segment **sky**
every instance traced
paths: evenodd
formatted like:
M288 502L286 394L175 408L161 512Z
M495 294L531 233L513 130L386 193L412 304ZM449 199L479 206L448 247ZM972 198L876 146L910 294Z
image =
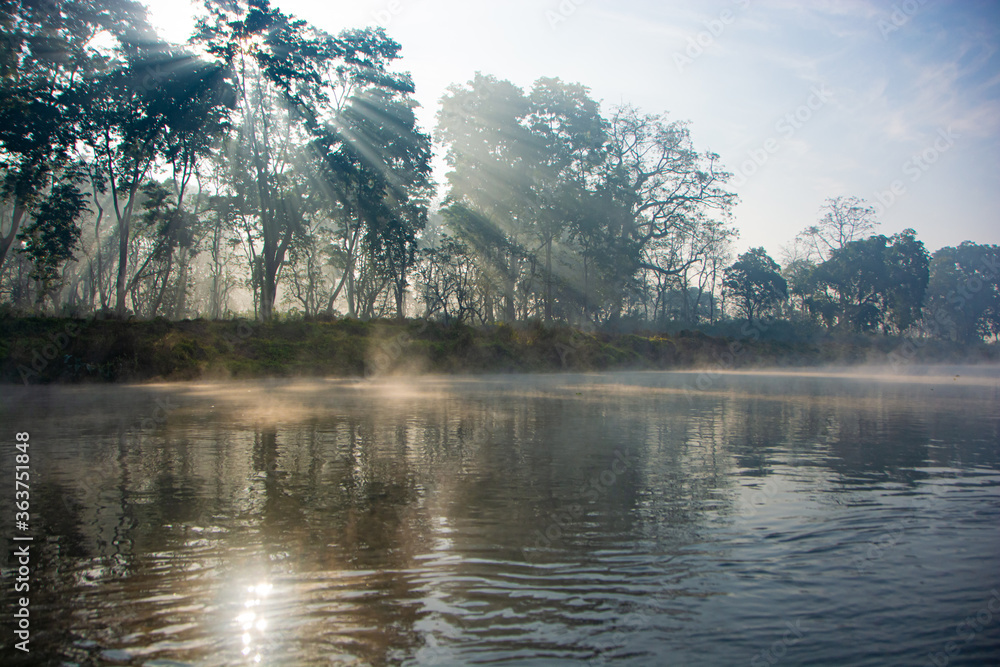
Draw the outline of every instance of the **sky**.
M399 69L412 72L424 130L433 131L439 99L449 85L469 81L477 71L509 80L527 90L537 78L552 76L587 86L606 112L622 102L636 105L645 113L667 113L670 120L688 121L696 149L716 152L733 176L731 188L740 197L732 218L740 233L736 251L763 245L776 260L799 232L818 221L826 199L855 195L875 206L881 225L877 232L890 235L912 227L930 251L963 242L1000 243L1000 0L879 0L403 0L272 0L272 5L334 34L345 28L380 25L403 47ZM191 32L196 5L183 0L149 0L151 19L164 37L182 42ZM438 158L437 181L444 183L443 163Z

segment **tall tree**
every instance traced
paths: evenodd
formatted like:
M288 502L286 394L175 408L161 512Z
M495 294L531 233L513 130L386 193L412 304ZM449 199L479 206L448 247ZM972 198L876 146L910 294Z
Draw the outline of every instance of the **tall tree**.
M758 318L769 309L787 298L787 284L780 272L780 267L766 252L763 247L758 247L740 255L735 263L725 270L724 288L729 296L734 299L741 314L750 322Z
M64 169L73 162L74 149L81 138L84 124L91 110L84 89L87 82L107 69L111 58L107 50L96 46L95 36L103 34L120 44L136 44L150 38L150 30L143 5L131 0L112 0L105 2L74 0L31 2L24 0L5 0L0 7L0 161L0 200L8 204L9 218L0 221L0 270L17 240L20 227L44 198L49 188L63 177ZM77 185L71 171L67 183Z
M38 286L36 301L40 307L53 290L59 277L58 269L63 262L74 258L74 251L80 236L80 230L76 220L87 210L85 197L74 183L63 182L53 187L50 193L38 206L33 219L21 232L19 236L25 243L21 251L29 257L32 263L31 277Z
M728 217L738 198L724 187L731 175L720 168L718 155L710 152L702 153L695 150L687 125L679 121L667 122L664 115L642 115L636 108L626 105L616 109L611 120L611 139L608 149L605 180L611 186L613 197L630 212L619 229L614 230L616 237L636 239L643 248L674 235L680 230L691 229L709 216ZM639 267L666 276L676 276L687 267L665 265L658 260L658 254L646 254ZM623 290L609 315L615 319L620 313ZM622 279L631 279L623 274Z
M399 54L399 44L388 38L382 30L352 30L335 37L271 7L267 0L240 2L210 0L206 3L208 15L200 19L198 38L208 52L231 69L238 95L239 115L238 140L233 145L249 168L232 189L252 203L256 211L258 239L260 314L264 320L272 318L281 268L309 206L303 206L311 180L318 172L333 177L338 171L325 168L346 164L339 152L348 144L368 161L373 169L386 175L391 171L378 145L369 145L340 114L351 100L380 89L388 94L411 94L414 88L408 75L391 73L389 67ZM324 190L345 205L349 214L360 215L362 207L345 202L340 182L330 182ZM348 182L361 186L364 177L356 175Z
M857 197L840 196L827 199L821 209L822 217L818 224L807 228L796 237L807 249L809 259L820 262L828 258L835 251L854 241L861 240L878 226L879 222L875 219L875 209L864 200Z
M356 231L362 231L361 243L372 270L369 274L376 280L390 284L397 318L404 317L404 298L410 270L413 265L417 235L426 225L429 201L434 192L430 179L430 138L418 129L415 113L416 102L410 97L411 87L396 90L375 88L353 95L341 114L341 126L349 130L349 141L345 141L334 151L324 143L324 149L330 157L327 163L331 177L337 181L336 171L341 171L339 178L340 204L351 202Z
M125 316L126 294L130 291L129 256L133 222L142 195L140 190L158 164L168 161L174 168L178 205L183 201L184 190L197 159L207 153L219 134L223 131L233 96L224 71L218 64L205 62L179 48L160 41L146 24L142 32L115 43L113 64L107 71L89 81L84 89L89 110L84 134L88 158L93 165L91 176L100 190L107 192L118 229L118 263L115 290L117 316Z
M928 258L922 243L916 240L914 230L907 230L890 238L883 235L874 235L866 239L847 242L844 246L833 251L828 259L815 269L817 292L812 301L813 307L830 309L832 304L839 325L857 332L880 330L884 333L901 332L919 319L925 290L928 282ZM828 311L824 318L831 319Z
M587 88L579 84L567 84L556 78L543 78L536 81L529 96L529 111L525 119L530 135L530 141L536 155L532 177L532 195L536 203L533 224L534 235L544 250L544 319L551 321L553 308L553 245L560 239L568 236L573 220L581 214L576 202L585 199L597 176L597 168L603 160L604 145L607 139L606 122L601 116L598 103L591 98Z
M933 319L939 327L941 322L946 323L944 333L963 343L970 343L978 339L1000 335L1000 246L974 243L969 240L956 247L945 247L935 252L930 263L930 276L927 294L928 310L934 314Z
M915 230L906 228L903 232L893 235L889 240L886 256L888 267L888 282L884 304L888 317L887 322L895 333L902 333L920 321L930 276L929 266L930 257L922 241L917 240Z
M453 212L445 218L455 222L454 233L490 264L490 270L495 273L502 302L501 319L508 322L515 320L520 278L528 256L526 250L531 237L533 170L537 163L537 145L532 143L530 130L523 122L530 110L530 103L522 90L508 81L479 73L465 85L452 85L443 98L438 114L437 139L446 146L445 161L449 168L447 176L449 190L444 205Z

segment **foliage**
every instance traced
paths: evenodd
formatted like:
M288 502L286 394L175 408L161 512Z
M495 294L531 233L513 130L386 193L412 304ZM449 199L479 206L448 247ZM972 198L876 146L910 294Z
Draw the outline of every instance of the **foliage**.
M886 333L905 331L920 319L921 310L929 277L927 253L922 243L916 240L914 231L909 229L890 238L883 235L874 235L866 239L849 242L832 252L829 258L815 269L816 291L809 301L810 307L822 314L825 320L835 319L839 325L856 332L879 331Z
M266 0L251 0L245 4L216 1L207 3L209 14L200 21L198 39L215 58L228 67L238 94L239 121L230 159L250 166L246 173L231 171L228 185L233 195L250 204L255 219L250 231L250 262L260 264L255 278L262 319L272 318L280 273L293 243L309 237L301 233L310 216L340 217L349 261L345 268L351 312L355 310L354 272L362 249L379 269L390 267L401 293L417 231L422 227L424 210L418 190L425 187L429 161L429 139L417 132L409 95L414 90L409 75L389 72L401 48L381 30L348 30L335 37L271 7Z
M726 269L723 285L728 296L736 300L738 309L749 322L761 317L764 313L787 297L787 282L780 272L780 268L761 246L739 255L736 262Z
M56 185L39 205L32 221L18 235L25 243L21 251L30 258L32 265L31 278L39 284L37 299L39 304L50 295L59 277L59 265L74 257L73 253L79 239L81 230L77 224L78 218L87 210L85 197L73 183L62 182Z
M208 0L189 44L168 44L149 24L144 6L133 0L0 0L0 300L11 310L179 320L200 312L216 319L244 312L262 320L406 317L413 313L455 324L558 322L589 329L742 330L771 315L796 330L850 336L866 333L950 336L965 344L1000 335L998 250L969 242L929 255L913 229L891 236L875 235L875 209L859 197L840 196L825 200L817 222L799 234L783 270L759 247L733 259L735 196L718 155L696 148L687 122L622 104L603 108L585 85L542 76L527 89L484 73L448 88L438 108L436 134L447 170L443 201L435 203L431 141L418 122L413 79L399 68L402 47L379 28L349 29L334 36L261 0ZM646 344L637 344L612 353L624 359ZM194 360L193 348L177 348L177 354Z
M963 343L969 343L978 339L1000 335L1000 246L974 243L967 241L956 247L945 247L934 253L930 263L930 275L927 293L928 310L937 315L949 325L943 333Z

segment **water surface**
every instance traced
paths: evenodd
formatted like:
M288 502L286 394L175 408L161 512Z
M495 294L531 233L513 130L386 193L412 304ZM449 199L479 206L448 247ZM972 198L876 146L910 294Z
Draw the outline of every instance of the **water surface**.
M31 432L33 526L32 663L167 665L596 664L770 665L983 665L1000 663L1000 375L994 369L938 368L907 375L649 373L95 387L6 387L0 417L8 430ZM12 547L5 550L3 600L10 610ZM11 451L0 462L0 478L13 479ZM10 625L3 626L3 658L13 655ZM0 516L2 535L14 534L12 511Z

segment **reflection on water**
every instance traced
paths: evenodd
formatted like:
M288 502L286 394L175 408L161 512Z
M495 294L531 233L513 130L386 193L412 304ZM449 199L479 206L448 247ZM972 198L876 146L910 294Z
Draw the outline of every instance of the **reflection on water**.
M35 583L32 588L32 662L154 665L575 663L583 660L625 664L996 664L1000 651L1000 381L993 370L956 369L945 376L906 378L747 374L648 373L401 380L381 383L347 381L108 387L6 388L2 422L31 433ZM12 479L13 458L4 455L0 477ZM3 627L3 653L10 656L11 627ZM12 512L4 512L0 529L12 535ZM5 582L15 561L5 551Z

